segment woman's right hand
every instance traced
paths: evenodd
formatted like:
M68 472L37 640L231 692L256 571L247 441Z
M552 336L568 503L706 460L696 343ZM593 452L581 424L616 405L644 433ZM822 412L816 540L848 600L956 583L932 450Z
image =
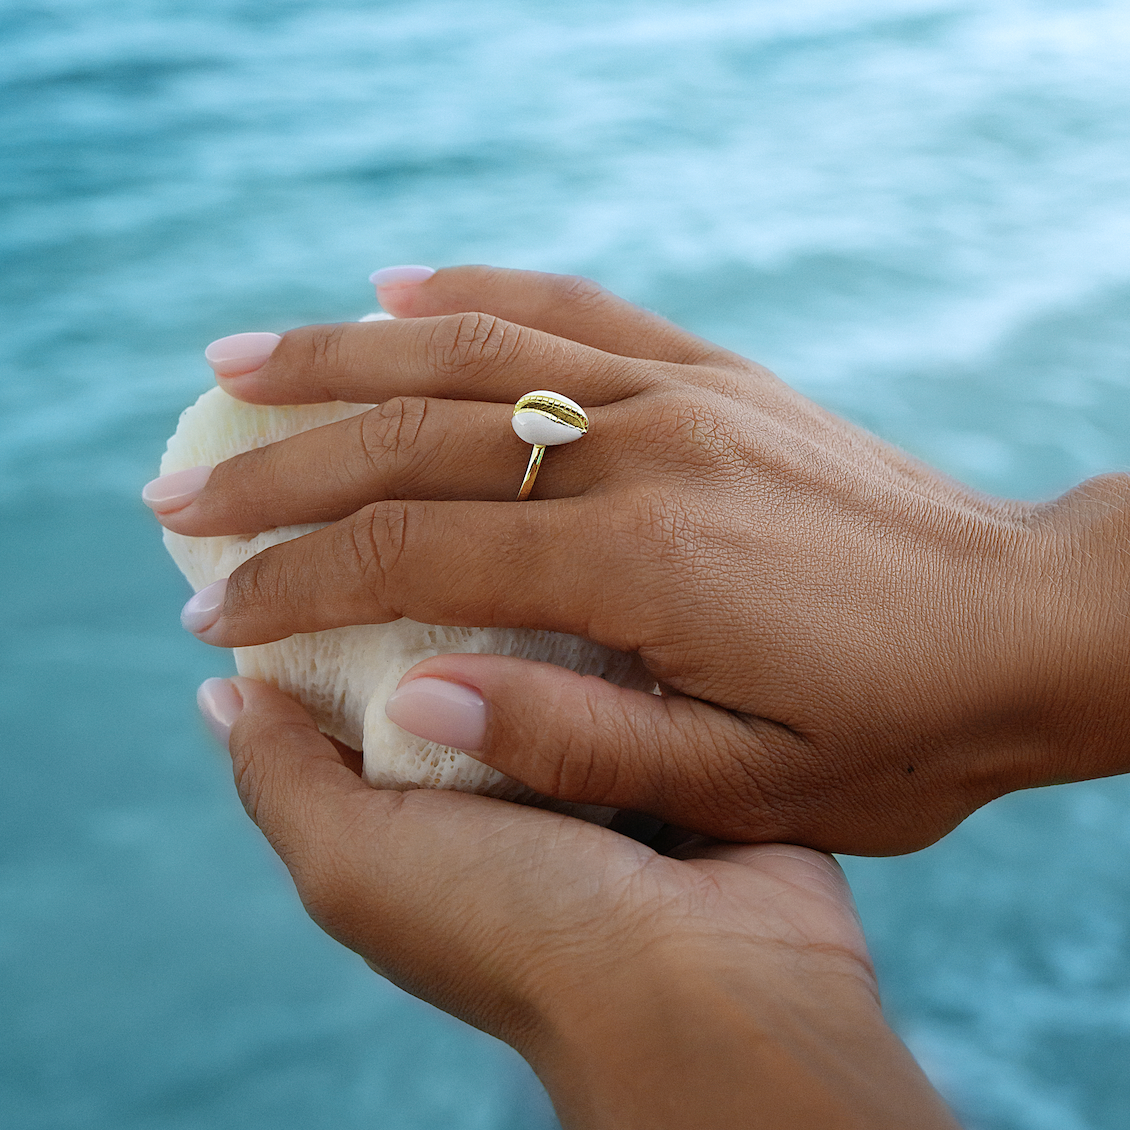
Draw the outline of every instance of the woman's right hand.
M194 604L199 638L228 648L341 625L408 617L425 623L542 628L574 633L641 656L665 694L631 692L551 666L498 656L446 654L408 673L390 708L392 720L421 736L463 749L545 794L635 810L727 840L782 840L861 855L906 852L935 841L981 804L1011 789L1124 771L1130 764L1130 557L1130 479L1107 475L1044 507L989 498L954 482L806 400L769 373L585 282L523 272L457 267L380 292L398 321L299 328L241 358L239 340L212 352L222 387L251 403L380 402L366 414L235 458L215 468L203 489L156 506L163 524L185 535L231 534L315 520L332 526L263 552ZM534 387L560 391L587 407L593 426L583 440L548 452L533 502L512 502L528 450L509 429L512 403Z
M514 1045L546 1083L564 1126L578 1130L672 1130L693 1127L781 1130L956 1130L956 1123L880 1013L871 965L843 874L829 857L791 845L688 845L673 859L616 833L563 815L449 791L382 792L362 783L350 754L325 738L302 708L274 688L243 678L206 684L200 699L219 737L228 726L236 782L247 810L286 864L311 915L325 929L398 985Z

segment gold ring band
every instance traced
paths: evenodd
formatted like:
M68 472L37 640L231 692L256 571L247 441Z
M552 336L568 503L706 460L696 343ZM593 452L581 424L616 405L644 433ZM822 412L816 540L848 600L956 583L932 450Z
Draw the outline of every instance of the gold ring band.
M514 431L524 441L532 444L532 450L516 501L526 501L530 496L541 465L546 447L566 444L582 437L588 430L589 422L584 410L575 402L560 394L543 390L537 390L521 397L515 405L511 420Z
M531 493L546 449L545 445L533 445L525 473L516 501L526 501Z

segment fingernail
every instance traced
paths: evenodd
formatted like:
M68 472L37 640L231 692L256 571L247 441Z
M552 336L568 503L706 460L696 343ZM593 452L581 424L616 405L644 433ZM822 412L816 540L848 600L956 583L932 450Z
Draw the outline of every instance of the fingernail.
M231 728L243 709L244 704L241 695L231 680L223 678L209 678L202 683L197 692L197 703L205 723L218 742L226 748L228 746Z
M488 710L487 704L479 694L467 686L434 678L421 677L410 681L396 689L386 702L386 715L394 724L423 739L469 752L479 751L483 746Z
M424 281L436 273L434 269L426 266L418 265L402 265L379 269L370 275L369 280L376 288L414 285Z
M200 590L183 607L180 617L182 626L190 632L197 635L211 628L219 618L223 606L226 589L228 583L227 579L221 579Z
M156 513L166 513L184 508L196 498L202 490L211 474L212 468L208 466L199 466L164 475L146 484L142 491L141 497L144 504Z
M205 349L205 359L217 375L227 377L239 376L253 371L262 366L271 355L281 340L280 335L269 332L246 332L227 336L212 342Z

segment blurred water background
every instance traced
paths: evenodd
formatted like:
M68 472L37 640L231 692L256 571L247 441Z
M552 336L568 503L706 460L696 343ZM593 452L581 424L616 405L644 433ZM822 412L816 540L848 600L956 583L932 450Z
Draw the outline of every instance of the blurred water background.
M0 3L3 315L0 325L0 546L7 603L3 617L4 783L0 793L0 1122L18 1130L362 1129L518 1130L556 1125L536 1082L511 1051L391 988L308 923L282 871L238 808L223 759L210 749L191 702L198 680L230 669L227 657L185 636L175 619L186 590L137 498L181 409L212 382L200 349L226 333L356 317L374 308L365 277L378 265L475 261L585 274L773 368L812 396L982 488L1022 498L1050 497L1088 474L1130 464L1130 220L1130 10L1120 2L960 0L508 0L315 3L311 0L4 0ZM894 1022L970 1127L991 1130L1115 1130L1130 1122L1130 782L1119 779L1017 795L987 807L939 845L907 859L847 860Z

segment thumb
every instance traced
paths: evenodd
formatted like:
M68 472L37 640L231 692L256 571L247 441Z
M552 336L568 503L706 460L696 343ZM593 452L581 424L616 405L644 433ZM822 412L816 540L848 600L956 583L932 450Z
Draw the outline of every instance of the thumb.
M448 654L431 658L411 668L389 700L385 711L392 722L420 738L457 748L539 792L566 801L630 809L725 840L773 839L785 833L783 822L773 813L771 781L798 739L781 726L739 715L700 700L676 695L662 696L625 688L551 664L494 655Z

